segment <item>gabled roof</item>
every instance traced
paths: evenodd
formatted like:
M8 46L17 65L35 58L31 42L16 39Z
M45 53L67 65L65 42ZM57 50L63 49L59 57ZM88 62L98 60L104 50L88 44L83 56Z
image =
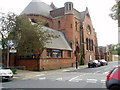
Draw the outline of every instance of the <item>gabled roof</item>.
M81 23L84 21L85 17L86 11L82 11L84 12L80 12L80 17Z
M49 44L48 42L45 47L50 49L54 49L67 50L72 50L65 37L63 33L59 31L55 30L54 29L43 26L42 29L43 30L47 30L51 33L58 36L58 38L52 38L52 41L51 39Z
M80 12L80 17L81 23L83 23L85 19L86 15L87 16L90 18L88 7L86 7L86 10L82 12Z
M50 17L50 11L53 10L52 7L51 7L47 4L39 0L32 0L28 5L22 12L21 14L33 14L40 15L48 17Z

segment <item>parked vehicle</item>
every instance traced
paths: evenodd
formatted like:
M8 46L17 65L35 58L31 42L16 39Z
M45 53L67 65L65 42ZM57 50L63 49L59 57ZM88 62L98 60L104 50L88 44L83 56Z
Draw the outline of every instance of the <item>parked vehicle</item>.
M99 60L98 61L100 62L101 66L108 65L108 62L103 59Z
M120 66L119 66L117 67L116 67L110 71L111 72L107 75L106 80L106 85L107 89L112 90L120 90Z
M93 67L99 67L101 65L99 61L98 63L98 60L92 60L88 62L88 68Z
M13 73L10 68L8 68L3 65L1 66L0 67L0 78L1 80L0 81L9 80L13 77Z

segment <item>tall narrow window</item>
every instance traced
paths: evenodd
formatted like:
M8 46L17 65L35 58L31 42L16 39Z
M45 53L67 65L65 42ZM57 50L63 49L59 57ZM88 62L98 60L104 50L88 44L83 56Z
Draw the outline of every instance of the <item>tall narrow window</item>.
M88 43L89 43L88 47L89 45L89 49L91 52L91 40L89 39Z
M68 4L66 4L66 9L68 12Z
M75 27L77 32L77 22L75 22Z
M70 25L71 27L72 29L72 24Z
M89 49L88 38L86 38L86 50L88 50Z
M71 10L71 4L69 4L69 10Z
M58 28L62 27L61 26L61 22L59 20L58 22Z
M92 51L94 51L94 50L93 47L94 49L93 43L93 39L92 41Z

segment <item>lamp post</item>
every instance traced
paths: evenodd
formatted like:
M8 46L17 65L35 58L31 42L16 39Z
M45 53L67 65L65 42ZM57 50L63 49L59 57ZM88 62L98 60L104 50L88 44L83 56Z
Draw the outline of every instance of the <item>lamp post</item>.
M9 56L10 58L9 53L9 46L8 44L7 55L7 67L9 67L9 61L10 63L9 58L10 60Z

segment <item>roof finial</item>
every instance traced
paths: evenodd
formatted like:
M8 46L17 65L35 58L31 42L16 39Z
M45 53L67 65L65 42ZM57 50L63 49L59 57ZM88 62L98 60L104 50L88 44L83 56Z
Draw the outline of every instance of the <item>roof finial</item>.
M53 3L52 1L50 7L54 9L56 9L56 7Z

